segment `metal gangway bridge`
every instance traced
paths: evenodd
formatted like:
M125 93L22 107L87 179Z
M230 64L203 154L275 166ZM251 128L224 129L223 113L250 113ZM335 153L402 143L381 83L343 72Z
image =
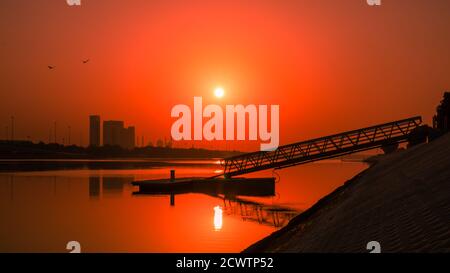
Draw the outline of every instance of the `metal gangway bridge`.
M273 151L261 151L244 154L223 159L222 164L224 168L223 174L226 178L268 169L279 169L320 160L328 159L371 149L383 147L408 141L410 134L422 124L422 117L418 116L410 118L341 133L300 142L282 146Z

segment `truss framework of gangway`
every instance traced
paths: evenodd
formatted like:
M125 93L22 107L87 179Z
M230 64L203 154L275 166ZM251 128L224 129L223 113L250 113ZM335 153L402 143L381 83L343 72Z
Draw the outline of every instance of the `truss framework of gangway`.
M331 158L362 151L381 147L383 146L407 141L409 134L422 123L421 116L410 118L378 125L346 132L278 147L276 151L263 151L244 154L224 159L222 163L224 167L224 176L229 177L258 171L268 169L278 169L320 160Z

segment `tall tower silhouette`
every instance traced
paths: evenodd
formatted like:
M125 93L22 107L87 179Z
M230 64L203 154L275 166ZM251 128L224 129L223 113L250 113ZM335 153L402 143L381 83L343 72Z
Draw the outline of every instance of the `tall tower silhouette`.
M100 145L100 116L98 115L91 115L89 118L90 125L89 126L89 145L95 147L101 146Z

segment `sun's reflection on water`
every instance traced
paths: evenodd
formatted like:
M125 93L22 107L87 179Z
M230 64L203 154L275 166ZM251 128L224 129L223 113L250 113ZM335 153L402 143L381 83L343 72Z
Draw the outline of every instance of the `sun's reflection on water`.
M223 212L221 207L220 206L216 206L215 208L214 206L214 229L217 231L221 230L223 222L222 220L223 220L222 216Z

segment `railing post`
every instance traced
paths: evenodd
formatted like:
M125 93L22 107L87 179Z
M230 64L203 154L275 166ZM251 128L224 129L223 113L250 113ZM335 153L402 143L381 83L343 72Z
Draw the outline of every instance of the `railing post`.
M170 170L170 180L171 182L175 181L175 170L171 169L173 170Z
M170 182L175 182L175 170L171 169L173 170L170 170ZM173 194L170 194L170 204L171 206L175 206L175 194L171 193Z

